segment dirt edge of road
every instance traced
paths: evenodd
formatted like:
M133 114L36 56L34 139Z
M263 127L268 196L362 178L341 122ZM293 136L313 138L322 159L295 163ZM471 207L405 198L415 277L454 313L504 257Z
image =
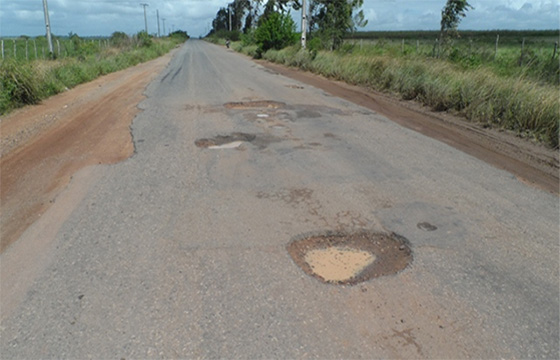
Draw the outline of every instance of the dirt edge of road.
M19 109L0 119L0 143L1 147L0 164L0 227L1 231L0 254L15 241L55 203L60 193L66 188L74 174L87 166L103 164L114 164L129 158L135 151L130 127L134 118L141 111L137 105L145 98L144 93L146 87L169 63L176 49L161 57L99 78L47 99L38 104Z
M559 195L559 152L519 137L508 131L484 128L474 123L469 123L462 118L446 112L434 112L416 102L400 100L395 97L358 86L351 85L340 81L336 81L313 73L260 60L256 62L271 71L287 77L318 88L334 96L339 97L374 111L403 126L445 143L500 169L510 172L523 182L555 194Z

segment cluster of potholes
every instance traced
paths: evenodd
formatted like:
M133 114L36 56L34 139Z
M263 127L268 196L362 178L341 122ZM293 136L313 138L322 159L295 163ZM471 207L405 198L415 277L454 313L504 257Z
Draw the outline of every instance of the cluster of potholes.
M235 132L227 135L220 135L210 138L203 138L195 141L195 145L200 148L217 149L234 149L240 147L245 142L253 143L262 148L266 147L267 144L279 140L269 136L260 136L257 140L257 135L248 133L239 132ZM224 107L228 109L241 110L249 110L264 109L269 110L283 108L287 105L281 102L266 100L261 101L233 102L224 104ZM268 117L268 114L258 114L257 117Z
M352 233L336 233L330 232L299 237L288 244L287 250L294 262L307 274L325 283L344 285L352 285L379 277L398 273L406 268L412 261L413 257L408 241L399 235L363 231ZM200 148L219 149L236 148L245 142L254 142L258 137L254 134L238 132L227 135L220 135L210 138L203 138L195 141L195 145ZM229 109L256 109L260 108L275 109L285 107L284 103L272 101L253 101L249 102L234 102L223 105ZM417 225L421 230L431 231L438 229L425 222Z
M342 285L352 285L378 277L395 274L405 269L412 261L413 257L408 241L404 238L395 234L389 234L363 231L352 233L330 233L306 236L291 242L287 247L288 252L296 264L307 274L323 282Z

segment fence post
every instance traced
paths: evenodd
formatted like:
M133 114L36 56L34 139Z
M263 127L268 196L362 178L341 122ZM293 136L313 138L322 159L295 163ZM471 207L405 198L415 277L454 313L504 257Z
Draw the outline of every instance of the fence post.
M552 60L555 60L553 59L557 56L556 55L558 48L558 41L556 41L554 47L553 55L552 56Z
M404 48L405 44L405 40L403 39L402 38L402 43L401 50L404 55L404 51L405 49Z
M420 52L419 51L419 40L417 40L416 45L416 53Z
M57 45L58 53L58 57L60 57L60 52L61 54L60 47L60 43L58 38L57 40Z
M2 60L4 60L4 41L2 38L1 43L1 48Z
M17 51L16 40L13 40L14 57L14 59L18 60L17 59Z
M38 54L37 50L36 41L34 38L33 42L34 44L35 60L39 59L38 58Z
M499 39L499 35L498 33L496 40L495 49L495 53L494 60L496 60L497 55L498 51Z
M523 65L524 49L525 42L525 38L523 36L522 40L521 49L521 54L519 60L519 65L521 66Z
M28 50L28 40L26 40L25 55L26 53L26 61L29 61Z

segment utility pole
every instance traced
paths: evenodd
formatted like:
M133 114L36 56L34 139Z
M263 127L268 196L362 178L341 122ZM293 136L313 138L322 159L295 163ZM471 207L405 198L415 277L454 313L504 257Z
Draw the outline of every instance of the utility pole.
M148 34L147 16L146 13L146 7L150 5L149 4L143 3L139 4L142 6L143 6L144 12L145 28L146 35L147 34Z
M232 29L232 14L231 5L228 6L229 14L229 30L231 33Z
M302 17L301 32L302 30L301 39L301 45L303 49L306 49L306 44L307 24L307 2L308 1L304 0L302 2Z
M159 10L156 10L157 16L158 33L158 38L161 37L160 30L160 23L159 14Z
M44 12L46 30L46 34L47 38L49 51L51 55L54 53L53 48L50 23L48 8L47 0L43 0Z

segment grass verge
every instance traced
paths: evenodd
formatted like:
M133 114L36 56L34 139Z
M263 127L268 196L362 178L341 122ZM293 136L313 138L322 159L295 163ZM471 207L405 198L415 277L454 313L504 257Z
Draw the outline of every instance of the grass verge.
M84 57L67 58L55 61L43 60L22 63L12 59L8 59L0 62L0 115L3 115L16 108L29 104L35 104L44 99L80 84L90 81L100 76L124 69L155 58L167 53L179 43L178 39L171 38L167 39L159 39L148 46L129 49L108 48L101 52Z
M394 57L387 54L377 55L323 51L315 52L304 51L297 47L290 47L280 50L271 50L262 55L268 61L301 68L331 78L389 93L396 94L407 100L415 100L437 111L450 111L464 116L470 121L478 123L486 127L494 127L512 130L524 137L534 138L554 148L559 146L559 134L560 111L559 90L557 86L536 81L524 76L510 77L501 77L490 69L481 66L475 69L467 69L448 61L423 57ZM234 44L233 48L250 55L249 50Z

